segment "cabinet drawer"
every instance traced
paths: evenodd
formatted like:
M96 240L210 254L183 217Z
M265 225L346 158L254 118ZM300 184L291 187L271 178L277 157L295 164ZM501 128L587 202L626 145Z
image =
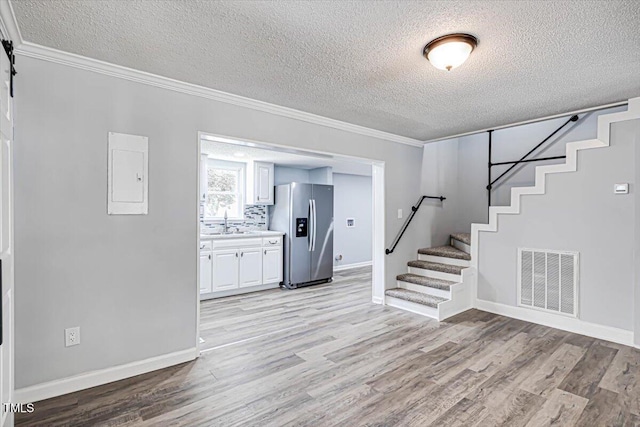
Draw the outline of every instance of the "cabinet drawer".
M208 240L207 241L203 241L201 240L199 245L200 251L208 251L212 250L212 241Z
M229 239L213 240L213 249L233 248L237 248L257 246L261 246L262 242L261 238L233 238Z
M282 244L282 236L272 236L270 237L264 237L262 240L262 246L266 247L273 246L281 246Z

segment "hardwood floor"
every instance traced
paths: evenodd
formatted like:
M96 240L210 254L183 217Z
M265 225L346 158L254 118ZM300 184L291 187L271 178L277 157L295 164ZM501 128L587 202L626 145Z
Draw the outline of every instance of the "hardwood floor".
M640 350L474 310L442 323L396 309L370 304L370 269L360 269L338 274L333 284L288 291L276 290L202 303L202 326L206 351L197 361L37 403L35 413L17 417L17 426L33 426L357 426L365 425L388 426L543 426L640 426Z

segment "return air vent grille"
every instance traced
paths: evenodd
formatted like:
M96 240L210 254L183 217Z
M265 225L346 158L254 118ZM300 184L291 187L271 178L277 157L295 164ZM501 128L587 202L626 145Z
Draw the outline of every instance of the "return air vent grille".
M577 303L578 299L578 253L561 251L525 249L519 247L518 252L518 302L520 306L577 317L578 311Z

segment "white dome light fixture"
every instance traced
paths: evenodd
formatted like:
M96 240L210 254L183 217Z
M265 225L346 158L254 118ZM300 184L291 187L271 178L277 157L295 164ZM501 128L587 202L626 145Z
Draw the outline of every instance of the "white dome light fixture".
M462 33L455 33L436 38L427 44L424 48L423 55L430 61L432 65L439 69L449 71L463 64L478 44L477 38L471 35Z

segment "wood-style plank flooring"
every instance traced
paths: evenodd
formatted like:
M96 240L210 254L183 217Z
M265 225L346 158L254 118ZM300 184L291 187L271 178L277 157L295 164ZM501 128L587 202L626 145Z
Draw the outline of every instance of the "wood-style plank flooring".
M276 290L204 302L201 307L203 336L207 351L196 361L38 403L33 414L17 416L17 426L330 426L496 426L625 426L640 425L640 350L474 310L441 323L411 313L370 303L370 269L358 269L336 275L334 283L290 291Z

